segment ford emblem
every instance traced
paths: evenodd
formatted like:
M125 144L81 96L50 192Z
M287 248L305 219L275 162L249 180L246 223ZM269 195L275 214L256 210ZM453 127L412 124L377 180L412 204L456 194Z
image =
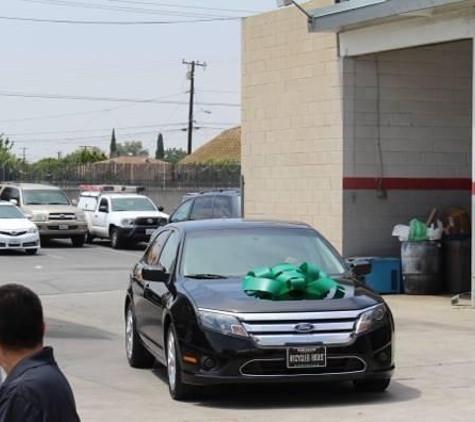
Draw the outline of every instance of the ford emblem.
M64 214L62 214L58 217L63 220L66 219L66 215Z
M294 328L294 330L300 333L308 333L313 331L315 327L314 326L313 324L307 323L300 323L302 324L297 324Z

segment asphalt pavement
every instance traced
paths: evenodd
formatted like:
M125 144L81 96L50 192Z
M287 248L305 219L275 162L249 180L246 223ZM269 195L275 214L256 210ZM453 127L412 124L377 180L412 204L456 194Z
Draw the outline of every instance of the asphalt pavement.
M396 319L397 331L397 371L389 390L382 394L355 394L349 384L335 385L318 384L224 387L211 389L196 402L178 403L170 399L163 368L158 365L152 370L138 370L129 368L125 357L124 346L123 302L130 269L143 252L143 248L115 251L106 243L93 244L79 250L58 242L33 257L15 253L0 253L0 284L14 282L26 285L38 293L43 301L47 323L47 344L54 346L58 362L72 383L82 421L100 422L167 421L199 422L260 420L277 422L290 421L404 421L466 421L473 420L475 388L475 312L467 307L451 307L449 298L397 296L387 297Z

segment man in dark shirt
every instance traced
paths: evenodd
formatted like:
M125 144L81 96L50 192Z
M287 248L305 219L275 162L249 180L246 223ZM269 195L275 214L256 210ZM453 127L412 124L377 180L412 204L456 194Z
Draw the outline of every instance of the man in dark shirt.
M56 364L52 348L42 346L45 328L42 307L39 297L33 292L25 287L18 285L10 284L0 287L0 364L7 374L7 378L0 388L0 422L80 422L79 417L77 413L73 393L67 380Z

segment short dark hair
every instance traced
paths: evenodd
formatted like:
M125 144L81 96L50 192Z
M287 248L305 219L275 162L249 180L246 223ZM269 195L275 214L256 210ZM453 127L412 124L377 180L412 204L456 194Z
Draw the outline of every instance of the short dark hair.
M37 294L26 287L16 284L8 284L0 287L0 345L6 349L17 350L32 348L42 343L44 332L44 324L42 304Z

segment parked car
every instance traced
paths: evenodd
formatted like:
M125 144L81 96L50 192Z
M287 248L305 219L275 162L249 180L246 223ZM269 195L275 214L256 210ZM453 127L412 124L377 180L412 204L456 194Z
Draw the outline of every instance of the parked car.
M169 216L162 212L163 208L159 208L147 197L143 195L130 193L110 193L110 189L104 192L98 191L88 191L80 193L78 207L85 212L88 226L88 234L87 239L90 243L96 238L111 239L111 246L115 249L120 248L126 245L144 241L148 241L157 228L167 224Z
M72 202L63 190L54 186L34 184L14 183L8 183L0 186L0 200L9 201L17 206L25 213L31 215L31 220L37 225L41 239L43 240L63 238L70 238L74 247L82 247L85 242L85 236L87 233L87 228L86 217L84 212L73 206Z
M182 202L172 214L169 221L174 223L192 220L231 218L239 218L242 216L241 209L241 194L239 190L218 190L195 193L187 193L183 198Z
M130 366L138 368L150 367L155 359L166 366L170 393L175 400L186 399L197 387L215 384L310 381L352 381L358 390L383 391L389 386L394 364L394 325L391 311L381 296L359 282L355 276L369 273L371 266L354 264L352 271L332 246L319 234L308 225L289 223L249 222L238 219L200 221L172 224L162 228L132 271L125 301L126 355ZM243 278L251 269L283 263L297 264L311 262L344 286L344 296L336 300L261 300L246 294L242 289Z
M25 214L16 206L9 202L0 201L0 250L24 250L27 254L32 255L36 254L40 248L40 240L37 226L29 220Z

